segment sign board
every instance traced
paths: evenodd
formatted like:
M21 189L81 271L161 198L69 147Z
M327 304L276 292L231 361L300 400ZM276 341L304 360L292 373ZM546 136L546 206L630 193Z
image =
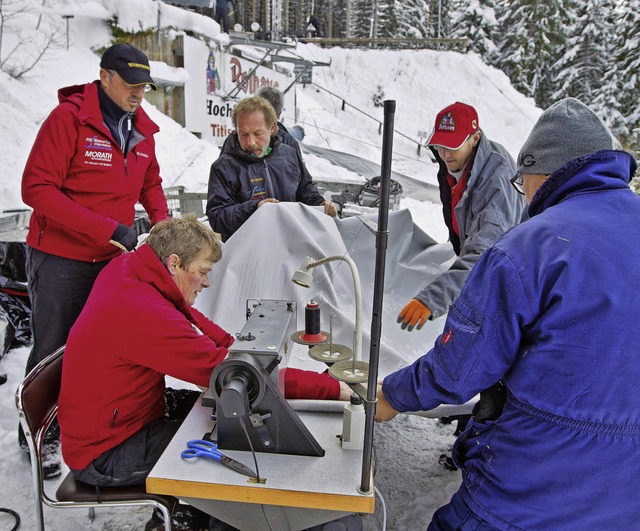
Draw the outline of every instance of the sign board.
M294 74L296 77L297 83L306 84L312 84L312 78L313 68L311 64L307 65L301 64L294 64Z
M227 135L234 130L231 115L236 103L243 98L256 95L259 89L265 86L272 86L284 91L293 81L292 74L270 69L248 59L236 56L217 49L211 49L202 41L185 35L184 65L190 75L190 79L185 82L185 125L188 130L197 134L202 138L210 140L220 147ZM288 91L285 95L285 108L294 110L294 98L293 91Z

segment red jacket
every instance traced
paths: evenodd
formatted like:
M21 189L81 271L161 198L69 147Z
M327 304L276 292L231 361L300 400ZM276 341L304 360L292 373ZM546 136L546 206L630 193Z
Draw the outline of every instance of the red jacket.
M63 457L68 466L75 469L83 469L96 458L125 440L149 423L164 416L165 374L206 388L212 371L225 357L233 338L196 309L188 306L177 286L149 245L142 245L139 249L112 260L99 276L81 314L71 330L65 351L58 416L60 426ZM287 398L338 398L340 384L327 374L289 369L285 372Z
M152 224L169 217L166 200L162 189L153 136L159 129L141 107L133 116L133 125L138 143L130 150L125 161L122 151L104 123L98 97L98 81L84 85L68 87L59 91L59 105L53 110L40 129L26 164L22 180L22 197L24 202L33 208L27 240L28 245L44 252L68 258L90 262L106 260L120 254L120 250L108 242L119 223L132 227L134 219L134 205L139 201L147 212Z

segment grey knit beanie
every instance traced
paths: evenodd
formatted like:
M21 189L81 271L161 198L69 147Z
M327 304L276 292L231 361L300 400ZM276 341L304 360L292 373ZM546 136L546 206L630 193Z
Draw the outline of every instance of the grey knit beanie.
M518 172L539 175L549 175L575 158L597 151L605 149L616 149L616 140L598 116L579 100L574 98L565 98L552 105L541 115L524 144L518 157Z

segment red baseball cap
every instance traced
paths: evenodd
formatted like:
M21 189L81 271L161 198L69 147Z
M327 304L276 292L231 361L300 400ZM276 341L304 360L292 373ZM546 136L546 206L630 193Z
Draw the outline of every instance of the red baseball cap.
M426 144L430 146L441 146L451 150L456 150L460 148L470 135L479 130L478 116L474 107L461 102L456 102L439 112L436 118L434 129Z

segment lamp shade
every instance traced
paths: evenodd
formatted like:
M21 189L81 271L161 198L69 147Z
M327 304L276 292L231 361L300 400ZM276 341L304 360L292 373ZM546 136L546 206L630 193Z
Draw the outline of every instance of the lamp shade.
M295 271L292 277L292 282L303 287L309 288L313 282L313 275L311 274L309 265L313 263L314 259L310 257L306 257L303 261L299 269Z

